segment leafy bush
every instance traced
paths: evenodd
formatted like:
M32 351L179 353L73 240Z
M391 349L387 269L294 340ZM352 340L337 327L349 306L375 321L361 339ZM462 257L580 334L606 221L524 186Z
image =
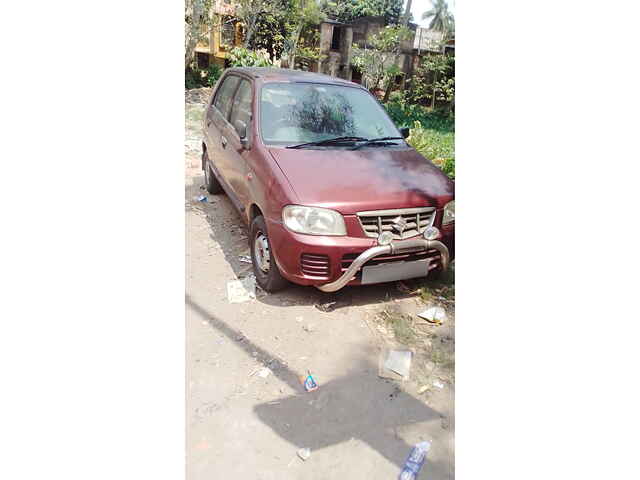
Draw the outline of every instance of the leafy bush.
M185 89L189 90L190 89L198 88L202 86L202 80L199 71L195 71L191 69L185 70Z
M416 150L439 167L451 178L455 178L455 122L453 117L444 111L433 111L420 105L416 105L406 101L403 94L399 93L394 96L392 101L384 106L392 119L398 126L410 126L410 135L407 140Z
M443 172L451 178L455 178L455 157L454 134L453 132L446 133L439 130L424 128L420 121L414 121L413 126L410 130L410 135L407 139L408 143L416 149L421 154L443 170Z
M229 53L228 59L232 67L272 67L273 63L270 58L269 53L265 50L260 50L254 51L241 47L234 47Z
M454 132L454 118L446 112L437 110L433 111L420 105L410 103L404 100L399 91L394 100L384 105L389 115L396 124L402 126L409 126L418 121L422 124L424 128L432 129L444 132Z
M204 78L204 82L207 87L213 87L222 74L222 68L216 64L211 64L205 71L204 69L205 74Z

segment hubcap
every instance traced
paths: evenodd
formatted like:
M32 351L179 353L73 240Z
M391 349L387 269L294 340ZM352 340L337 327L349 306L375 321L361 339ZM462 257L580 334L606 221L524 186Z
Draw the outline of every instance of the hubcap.
M254 244L254 254L258 268L264 273L268 273L270 266L270 255L268 241L266 236L261 232L259 232L255 239Z

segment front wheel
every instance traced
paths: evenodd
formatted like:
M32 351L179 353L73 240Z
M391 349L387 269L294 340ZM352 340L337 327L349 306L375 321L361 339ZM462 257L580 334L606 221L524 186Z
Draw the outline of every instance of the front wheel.
M266 291L271 293L281 290L287 286L288 282L281 274L273 256L270 242L267 233L266 224L262 216L258 216L251 222L249 241L250 241L251 255L254 273L259 286Z

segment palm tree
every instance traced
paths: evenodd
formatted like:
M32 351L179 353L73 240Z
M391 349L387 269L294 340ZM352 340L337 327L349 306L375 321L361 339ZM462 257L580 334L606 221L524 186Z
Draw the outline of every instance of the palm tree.
M431 18L429 29L443 33L441 41L442 49L454 31L454 19L453 15L449 10L446 0L431 0L432 5L432 9L423 13L422 18L424 20ZM431 103L431 108L435 108L436 84L438 77L438 70L435 70L433 76L433 87Z
M446 0L431 0L432 5L432 9L423 13L422 17L423 21L432 18L428 28L436 31L443 32L444 36L447 36L454 31L454 19L453 15L449 10Z

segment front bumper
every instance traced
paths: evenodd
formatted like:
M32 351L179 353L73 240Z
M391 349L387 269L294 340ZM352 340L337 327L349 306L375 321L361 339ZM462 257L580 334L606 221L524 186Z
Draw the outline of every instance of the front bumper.
M427 240L423 238L417 238L408 240L392 242L388 245L372 247L361 254L354 260L346 271L336 281L322 285L316 287L325 292L334 292L342 288L353 279L357 271L365 265L370 259L386 254L391 255L405 253L412 253L418 251L436 249L440 254L441 269L446 270L449 263L449 251L445 244L437 240ZM428 275L428 270L423 273Z
M375 238L348 235L344 237L316 236L296 234L286 229L281 222L266 220L273 256L282 275L290 281L297 284L315 286L324 291L335 291L347 285L356 285L375 282L363 282L363 267L427 260L430 265L424 267L424 276L428 275L428 270L445 267L454 255L454 236L453 225L441 229L442 237L436 241L428 241L420 237L395 241L385 246L378 246ZM307 267L306 260L313 264L318 262L323 257L327 268L310 271ZM351 233L348 225L347 231Z

